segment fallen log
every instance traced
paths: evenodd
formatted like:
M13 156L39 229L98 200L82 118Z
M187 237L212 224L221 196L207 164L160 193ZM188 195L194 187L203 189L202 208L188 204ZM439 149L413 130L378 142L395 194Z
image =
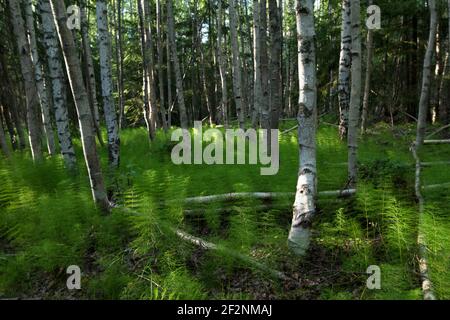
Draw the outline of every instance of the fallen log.
M439 189L446 188L450 187L450 183L444 183L440 184L428 185L422 187L423 190L428 190L426 191L433 190Z
M420 226L424 216L425 212L425 201L423 196L421 192L421 163L418 154L417 150L417 146L414 142L411 147L411 151L416 162L415 177L415 191L416 197L419 202L419 224L417 240L418 245L419 249L419 269L420 275L422 282L422 289L424 297L424 300L436 300L433 290L432 283L429 274L427 258L427 248L425 238L421 231Z
M424 143L426 145L433 145L446 144L450 144L450 139L444 139L440 140L425 140Z
M450 128L450 124L446 125L433 132L426 137L426 139L428 139L443 131L448 128Z
M438 161L434 162L422 162L421 165L423 167L440 166L443 165L450 165L450 161Z
M206 250L215 250L242 261L249 265L253 266L258 269L276 278L283 280L283 281L292 280L290 277L286 276L283 272L269 268L269 267L257 261L252 258L230 249L215 244L204 240L200 238L193 236L181 230L177 229L170 229L181 239L187 241Z
M294 192L277 192L273 193L269 192L247 192L245 193L231 193L215 195L203 196L186 198L184 202L189 204L196 203L208 203L218 201L223 201L242 200L249 199L270 200L275 198L290 197L296 196ZM356 194L356 189L348 189L344 190L323 191L318 193L318 196L325 197L337 196L340 197L347 197Z

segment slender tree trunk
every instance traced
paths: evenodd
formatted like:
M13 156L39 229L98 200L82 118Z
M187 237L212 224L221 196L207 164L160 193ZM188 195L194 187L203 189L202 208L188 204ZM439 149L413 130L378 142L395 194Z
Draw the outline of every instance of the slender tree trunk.
M40 0L39 5L42 22L42 28L44 39L44 44L46 51L50 77L52 85L52 93L54 110L58 136L62 156L68 169L73 170L76 166L76 157L72 141L69 124L67 104L65 77L60 54L60 48L57 37L56 29L52 15L49 0Z
M278 129L279 115L282 109L282 86L283 82L282 75L282 66L281 62L282 46L282 32L280 14L279 9L277 4L277 0L269 0L270 31L270 51L271 55L270 64L270 101L271 129Z
M227 67L227 62L226 58L223 53L223 35L222 37L223 31L223 0L218 0L217 35L217 52L221 83L221 92L222 96L221 103L221 107L223 122L226 127L228 126L228 102L227 79L226 73Z
M363 101L363 105L361 121L361 130L363 134L365 133L367 124L367 120L369 105L370 92L371 84L372 59L373 53L373 30L369 29L367 32L367 43L366 70L365 85ZM370 0L370 5L372 2Z
M31 0L26 0L25 7L25 11L26 23L28 31L29 41L32 59L34 65L35 79L41 110L41 116L47 145L48 153L53 156L56 152L56 148L53 129L50 116L50 105L48 88L45 82L45 77L43 71L43 67L38 52L33 13L32 2Z
M293 218L288 240L291 249L298 255L304 255L309 247L311 234L310 230L311 220L315 216L316 212L315 198L317 190L316 145L317 102L316 71L315 35L314 20L314 0L296 0L296 17L298 46L299 82L299 111L298 115L299 133L298 131L300 154L300 163L297 184L297 188L293 210Z
M423 69L422 76L422 86L420 99L419 104L419 111L417 127L416 146L418 152L420 148L423 143L425 137L427 122L427 114L429 110L430 82L431 84L431 69L435 45L436 41L437 25L437 15L436 4L435 0L429 0L428 4L430 12L430 27L428 43L424 59Z
M260 23L260 6L258 0L253 0L253 42L254 64L254 104L252 118L252 127L256 128L261 112L262 90L261 75L261 39L260 32L261 34Z
M158 65L159 89L159 94L160 110L162 119L162 123L164 131L167 131L168 127L167 118L167 111L165 103L164 79L163 68L163 50L162 41L163 43L162 34L162 26L161 22L162 16L162 9L161 5L160 0L156 0L156 15L157 19L156 28L157 43Z
M118 167L120 160L120 141L116 110L113 97L111 55L111 38L108 29L108 14L106 0L97 0L96 5L97 24L98 32L98 40L100 63L101 82L102 90L103 106L107 130L109 160L111 167Z
M185 103L184 94L183 83L182 79L180 66L178 57L176 44L173 8L173 0L167 0L167 7L168 29L169 39L173 64L175 73L177 96L179 111L180 124L183 129L188 129L188 120Z
M261 90L262 94L261 107L261 127L264 129L270 129L270 105L269 82L269 62L267 42L267 0L260 0L260 42L261 40L260 46L261 54L260 52L261 70Z
M351 57L352 38L351 13L351 0L342 0L342 18L341 41L339 76L338 91L340 115L339 132L342 141L347 136L350 98L350 70L352 62Z
M154 123L152 120L149 93L148 89L149 87L148 83L149 79L148 74L148 68L147 64L149 63L147 58L146 37L147 39L146 32L145 20L144 13L143 4L141 0L137 0L137 4L141 36L141 47L143 67L142 71L143 77L143 112L144 118L146 125L149 138L150 142L154 139L155 135L155 128Z
M361 51L360 18L360 0L352 0L351 13L352 35L352 55L351 78L351 92L349 112L348 137L348 170L349 188L356 188L357 178L357 160L358 136L360 115L361 97L361 89L362 85L361 80Z
M105 188L96 146L95 133L92 115L90 108L88 96L83 81L80 62L78 58L72 31L67 28L67 19L66 8L63 0L51 0L51 7L64 57L68 76L77 111L85 160L88 171L93 198L102 210L108 211L110 207Z
M103 146L104 144L103 139L101 134L99 109L98 105L96 84L96 80L91 48L90 44L89 29L88 31L89 24L86 15L85 2L86 0L82 0L82 4L80 10L80 19L83 48L85 60L86 78L87 76L86 87L88 92L91 109L93 116L95 128L99 142Z
M170 128L172 124L171 119L171 115L173 107L172 88L172 61L170 49L170 37L169 32L167 27L166 38L166 45L167 67L167 99L168 103L167 116L167 124L169 128Z
M20 4L19 0L10 0L9 4L11 15L11 21L17 42L17 46L20 59L20 65L26 94L27 116L28 130L32 156L35 161L38 161L42 159L41 133L41 123L39 115L39 98L35 81L35 73L31 56L29 43L26 37L26 32L24 20L21 14Z
M238 0L230 0L230 5L229 9L230 19L231 44L232 48L232 62L233 70L232 68L233 78L233 88L234 98L238 120L239 126L241 129L245 129L245 109L243 105L242 68L241 70L241 59L239 50L238 35L237 17L236 2Z
M9 147L7 143L5 135L3 125L2 118L0 115L0 148L6 157L9 157L11 154ZM1 102L0 100L0 104L1 106Z
M123 59L122 36L122 0L116 0L117 4L117 22L116 39L117 73L117 78L119 101L119 130L124 124L124 90L123 67Z
M11 145L13 150L17 150L18 148L18 142L15 130L11 116L7 107L5 103L1 102L3 103L0 107L0 116L3 116L10 139ZM0 91L0 101L4 99L3 95Z

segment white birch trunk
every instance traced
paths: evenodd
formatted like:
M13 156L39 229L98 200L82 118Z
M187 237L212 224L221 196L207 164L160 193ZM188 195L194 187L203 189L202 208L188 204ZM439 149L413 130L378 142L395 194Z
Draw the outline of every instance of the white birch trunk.
M91 47L88 27L88 23L85 10L85 1L83 1L80 8L81 32L82 38L83 48L85 59L87 83L86 86L88 93L91 107L91 111L93 115L95 127L100 144L103 146L103 140L101 135L100 126L100 119L98 103L97 97L96 80Z
M342 14L341 45L340 54L339 77L338 89L339 105L340 118L339 129L339 133L342 140L347 136L350 96L350 70L352 62L351 57L351 46L352 42L351 27L351 7L350 0L342 0Z
M260 6L258 0L253 0L253 34L254 72L254 102L252 118L252 127L256 127L259 120L262 96L261 79L261 49L260 26Z
M28 126L29 139L33 160L38 161L42 159L41 132L41 123L39 113L39 98L35 81L35 73L30 50L30 46L27 37L24 20L21 13L20 4L20 0L10 0L9 5L14 34L17 42L17 47L20 60L20 67L24 85L27 110L26 114Z
M299 110L298 117L299 131L298 135L300 152L299 155L300 161L295 200L293 208L293 218L288 240L289 245L296 255L304 255L309 247L311 234L310 229L311 221L316 212L315 198L317 190L316 145L317 101L316 74L315 33L314 20L314 0L296 0L296 18L297 28L298 50L299 90Z
M430 20L430 26L429 37L423 65L421 95L420 95L418 119L416 141L417 151L419 152L420 147L424 142L427 124L427 115L429 107L429 103L431 80L431 69L435 45L436 41L437 25L437 17L436 4L435 0L429 0Z
M173 9L173 0L167 0L167 9L168 27L168 31L171 54L175 75L177 95L178 104L179 112L180 124L182 128L187 129L188 127L188 121L185 103L184 94L183 84L180 67L177 50L176 44L175 31L175 25Z
M56 151L53 128L51 123L49 94L43 71L43 67L38 52L36 36L34 24L33 7L31 0L25 0L25 11L26 23L28 31L28 39L30 46L31 54L34 66L35 79L41 110L41 115L43 127L49 155L54 155Z
M227 80L226 72L227 66L227 61L223 53L223 34L222 30L223 26L223 7L222 0L218 0L217 27L217 53L219 68L221 84L221 96L222 94L221 103L222 118L224 126L228 126L228 103Z
M119 165L120 157L120 142L116 110L113 97L111 55L111 38L108 29L108 14L106 0L97 0L96 5L97 24L98 32L98 41L100 61L100 68L103 104L108 140L109 162L113 167L117 167Z
M357 161L358 139L360 114L361 98L361 90L362 86L361 79L361 51L360 18L360 0L352 0L351 12L352 30L352 55L351 78L351 94L349 112L348 137L348 179L350 188L356 187L357 179Z
M373 30L369 29L367 32L367 44L366 69L365 86L363 100L363 104L361 122L361 130L364 135L366 130L368 113L371 83L372 62L373 50ZM372 1L369 2L372 3Z
M230 5L229 9L230 19L231 44L232 50L232 60L233 86L233 90L235 103L239 126L241 129L245 129L245 109L243 105L243 94L242 79L241 60L240 56L238 38L238 34L236 2L238 0L230 0Z
M65 76L63 71L63 67L60 54L60 48L57 37L56 28L52 16L49 0L40 0L39 4L42 23L42 29L44 40L44 44L46 51L49 70L49 75L52 85L52 90L53 104L58 137L62 156L68 169L74 169L76 165L76 157L73 145L70 131L68 114L66 93Z
M78 118L84 155L90 181L93 198L97 205L104 211L108 211L110 207L105 188L100 163L97 152L94 125L87 92L84 85L80 61L78 57L72 32L67 26L67 11L63 0L51 0L51 7L65 61L66 69L68 76L77 111Z

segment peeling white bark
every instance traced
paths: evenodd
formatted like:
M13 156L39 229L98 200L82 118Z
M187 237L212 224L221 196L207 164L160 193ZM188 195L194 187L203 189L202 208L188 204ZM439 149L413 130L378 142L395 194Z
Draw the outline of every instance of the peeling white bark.
M352 40L351 29L351 7L350 0L342 0L342 15L341 38L340 60L339 71L338 93L339 101L340 118L339 129L340 136L342 140L347 136L348 124L348 116L350 100L350 70L352 62L351 59L351 44Z
M112 95L113 91L112 81L111 50L111 38L108 29L108 14L106 0L97 0L96 5L96 9L98 33L98 41L100 61L100 69L103 104L108 140L109 162L115 168L119 165L120 157L120 142L118 124L115 103Z
M293 216L291 228L288 239L289 245L295 254L300 255L304 255L309 247L311 234L310 229L311 221L316 212L315 199L317 188L316 147L317 100L316 73L315 31L314 22L314 0L296 0L296 15L298 47L299 101L299 110L298 114L299 132L298 136L300 152L299 156L300 162L297 184L297 188L293 210Z
M44 41L49 69L49 75L52 85L52 90L53 104L58 137L62 156L68 169L73 169L76 167L76 157L70 132L68 114L66 94L66 88L60 49L57 37L55 25L51 13L50 5L48 0L40 0L39 5L42 22L42 28Z

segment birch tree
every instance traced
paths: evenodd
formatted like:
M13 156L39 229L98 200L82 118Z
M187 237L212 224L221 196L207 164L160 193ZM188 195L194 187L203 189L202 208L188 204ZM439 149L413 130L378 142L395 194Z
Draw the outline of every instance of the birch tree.
M260 8L258 0L253 0L253 50L254 58L253 56L254 64L254 102L252 118L252 127L256 127L260 113L261 101L262 101L261 74L261 48L260 25Z
M228 102L227 79L226 73L227 65L227 61L223 53L223 5L222 0L218 0L217 26L217 56L219 67L221 86L221 96L222 94L221 103L221 107L223 122L225 126L228 126Z
M270 117L271 129L277 129L278 125L279 115L282 109L282 67L281 62L282 40L282 27L281 16L277 2L277 0L269 0L270 36Z
M43 71L43 66L38 52L33 12L33 5L31 0L25 0L25 18L28 31L28 39L30 46L32 60L34 65L35 79L41 110L41 116L48 152L51 156L56 153L56 148L53 129L51 122L50 111L50 104L49 98L50 96Z
M179 114L181 127L184 129L188 129L188 121L185 103L184 94L183 84L180 67L176 45L175 30L174 23L175 25L173 10L173 0L167 0L167 8L168 30L169 40L172 60L175 74L176 85Z
M340 116L339 129L339 133L342 141L347 136L348 124L348 117L350 98L350 70L352 62L351 59L351 53L352 37L351 33L352 29L351 24L351 7L350 0L342 0L342 15L341 38L341 43L339 67L339 80L338 87L339 109Z
M42 23L42 29L49 70L49 75L52 86L52 90L53 104L58 137L60 146L60 150L66 165L70 169L74 169L76 165L76 157L72 141L69 124L67 104L65 78L61 56L60 48L57 37L56 29L52 15L49 0L39 0L39 7Z
M364 88L363 103L361 122L361 130L363 134L365 133L368 113L371 83L372 62L373 52L373 30L369 28L367 32L367 42L366 40L367 45L366 66L365 89ZM369 6L374 2L371 0L369 0Z
M41 133L41 123L39 113L39 98L35 80L35 74L33 62L31 56L30 46L27 37L24 20L21 13L20 4L19 0L9 0L9 5L14 34L17 42L17 47L20 59L20 66L24 85L27 110L26 115L27 119L29 139L32 156L35 161L38 161L42 159Z
M104 184L104 182L97 151L94 126L92 114L90 108L88 96L83 80L80 62L78 57L72 32L67 26L67 19L66 8L63 0L50 0L51 8L64 57L67 73L77 112L78 120L81 133L81 138L84 156L88 172L93 199L100 208L105 211L109 210L110 206Z
M360 24L360 0L352 0L351 3L352 47L351 54L352 52L351 79L351 92L349 112L348 139L348 176L349 186L352 188L356 186L357 178L357 160L358 138L358 133L360 116L361 94L361 47Z
M434 50L436 42L437 24L436 0L429 0L428 4L430 12L430 24L429 37L424 59L422 75L422 83L420 99L419 104L419 110L417 126L416 145L417 151L423 143L425 136L427 124L427 114L429 110L429 103L431 79L431 72Z
M156 20L157 18L156 27L156 34L158 62L157 67L158 65L158 74L159 94L160 110L161 112L163 129L166 131L168 129L167 118L167 111L165 101L164 79L163 68L163 55L164 57L162 41L163 43L162 34L162 25L161 21L162 17L162 11L161 0L156 0Z
M111 38L108 29L108 14L107 5L105 0L98 0L96 3L96 11L98 34L98 39L101 81L103 104L103 108L107 130L109 161L112 166L116 168L119 164L120 156L120 141L117 118L114 100L112 95L113 91L112 83L111 48Z
M83 50L85 60L86 80L86 88L88 92L91 109L93 115L95 127L100 144L103 145L103 140L101 135L100 124L100 119L98 103L97 97L96 80L91 47L90 43L89 30L89 25L87 20L86 13L85 5L86 0L81 1L80 14L80 19Z
M300 149L299 156L300 162L297 183L297 187L293 209L293 218L288 240L289 245L296 255L304 255L309 247L311 234L310 227L312 218L316 215L316 211L315 198L317 190L316 145L317 102L316 71L315 31L314 22L314 0L296 0L296 16L298 51L299 93L298 133L299 149Z
M239 53L238 31L237 18L236 1L238 0L230 0L229 12L230 16L231 48L232 46L232 61L233 87L234 99L236 107L237 114L239 126L241 129L245 129L245 109L243 105L243 99L242 74L240 52Z
M260 0L260 41L261 41L260 45L261 81L261 115L260 113L261 118L260 122L263 129L270 129L270 106L269 83L269 62L267 42L267 0Z
M10 152L9 147L7 143L4 130L3 125L2 117L0 117L0 148L6 157L8 157L10 156ZM1 102L0 100L0 104L1 106Z

